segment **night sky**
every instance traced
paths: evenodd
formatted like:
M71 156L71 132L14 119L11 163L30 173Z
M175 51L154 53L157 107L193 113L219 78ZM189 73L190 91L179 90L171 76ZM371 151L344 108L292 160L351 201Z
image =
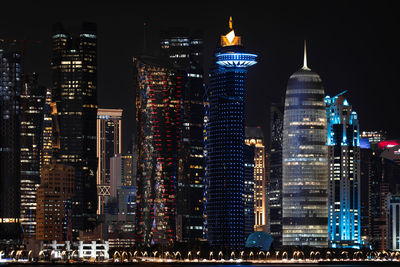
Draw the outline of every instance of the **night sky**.
M143 52L143 23L147 22L146 36L147 52L157 54L159 46L159 31L168 27L181 26L203 30L205 34L205 66L206 70L212 58L213 51L221 35L227 33L229 16L233 16L233 25L236 34L242 36L242 41L248 51L259 55L259 63L250 69L248 77L247 98L247 125L252 126L260 125L268 138L269 112L269 103L279 101L283 98L289 76L302 67L303 39L307 40L308 66L321 76L326 93L331 96L348 89L347 98L359 116L361 130L383 129L388 131L389 138L400 138L400 125L397 117L399 97L395 97L399 89L399 55L400 43L397 39L400 32L398 10L394 7L395 2L375 1L375 5L354 1L342 2L333 0L329 6L323 1L275 1L280 4L272 4L267 1L217 1L213 4L207 4L202 1L71 1L12 1L8 4L2 3L0 21L0 38L40 40L40 44L29 44L26 51L27 71L39 73L41 83L47 87L51 85L50 59L51 55L51 29L53 23L62 22L68 30L78 30L82 20L98 23L98 88L99 108L124 108L123 130L124 152L134 131L135 93L133 77L132 57Z

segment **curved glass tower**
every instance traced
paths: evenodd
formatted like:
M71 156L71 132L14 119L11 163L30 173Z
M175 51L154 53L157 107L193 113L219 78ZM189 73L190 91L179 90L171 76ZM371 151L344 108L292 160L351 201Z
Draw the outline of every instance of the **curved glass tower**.
M211 70L210 81L210 87L208 91L208 101L209 105L207 113L206 132L206 193L205 214L206 212L207 238L211 246L222 246L230 248L240 248L244 246L245 238L244 200L243 196L245 188L245 141L244 111L245 105L245 86L247 67L256 64L257 55L246 53L241 43L241 37L235 36L230 20L230 32L226 35L221 37L221 46L217 50L215 56L215 64Z
M285 101L283 135L283 197L283 245L328 247L328 210L327 201L328 179L328 148L326 144L327 128L327 123L324 99L324 89L319 75L313 72L307 67L306 49L304 46L304 64L302 68L291 76L288 82Z

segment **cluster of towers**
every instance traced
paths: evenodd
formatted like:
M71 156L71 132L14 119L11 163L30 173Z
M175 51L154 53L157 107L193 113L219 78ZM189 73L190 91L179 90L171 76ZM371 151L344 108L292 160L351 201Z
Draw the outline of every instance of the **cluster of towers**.
M238 249L244 247L247 237L257 230L269 233L274 239L274 246L360 247L368 243L386 247L389 232L394 236L387 214L398 216L399 199L389 187L393 182L389 173L397 173L397 167L385 161L393 162L393 149L382 156L377 155L378 151L363 146L357 115L342 93L333 97L326 96L320 76L308 67L305 45L303 67L289 77L284 104L271 105L269 151L266 147L261 127L245 127L246 91L246 76L249 68L257 63L257 55L247 52L240 36L236 35L230 18L228 34L221 36L213 57L207 86L203 66L203 36L201 32L178 28L161 32L160 56L141 55L133 57L136 110L136 134L127 154L122 152L122 109L99 109L97 102L97 31L95 23L84 23L77 37L73 37L59 24L54 26L52 38L52 85L49 90L39 85L37 75L27 76L23 70L21 55L12 45L0 43L0 98L1 104L0 183L0 240L34 239L48 241L84 240L93 239L114 240L116 246L171 246L177 242L207 241L210 246ZM371 138L367 144L375 144Z

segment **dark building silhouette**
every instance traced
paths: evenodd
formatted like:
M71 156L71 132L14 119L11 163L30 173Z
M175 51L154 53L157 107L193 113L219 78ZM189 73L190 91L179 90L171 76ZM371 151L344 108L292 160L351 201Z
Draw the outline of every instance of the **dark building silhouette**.
M52 41L52 74L53 80L52 93L53 101L56 105L57 118L59 127L59 148L56 157L58 163L74 167L75 182L74 199L72 203L72 232L74 237L91 233L96 224L97 195L96 182L97 159L96 154L96 133L97 103L97 28L96 24L84 22L77 36L73 36L65 30L61 24L55 24L53 28Z
M177 181L177 240L185 242L203 239L203 208L205 160L203 155L204 151L204 137L203 133L204 115L204 98L203 43L203 33L199 31L193 31L183 28L172 28L161 32L161 54L173 64L178 65L186 71L187 78L187 82L183 92L182 121L182 131L180 143L179 162Z
M206 236L210 245L215 247L242 248L245 240L244 233L245 227L243 194L245 189L244 166L245 127L244 123L245 105L245 88L246 74L249 67L255 64L257 55L246 53L242 45L240 36L236 36L230 19L229 34L221 36L221 45L216 49L210 75L210 86L207 91L208 101L208 106L206 114L206 177L205 181L206 191L205 211L206 215Z
M20 201L21 197L20 190L20 121L21 117L20 104L22 88L22 80L21 55L18 51L14 43L6 44L0 41L0 243L4 240L13 240L17 242L21 240L20 215Z
M255 147L251 145L245 145L244 148L244 192L243 196L244 200L244 240L246 241L249 235L254 232L255 218L256 220L254 209L255 211L255 181L254 177L255 159Z
M20 153L21 183L21 223L25 238L31 238L35 237L36 227L36 190L40 183L40 156L42 144L42 131L43 111L45 103L45 98L46 88L38 84L38 75L34 73L30 76L26 77L21 96L21 100Z
M284 108L283 103L271 103L270 111L270 127L271 131L270 138L270 150L269 173L269 186L267 191L267 195L269 203L269 220L270 234L274 239L273 243L276 248L282 246L282 154L283 132L283 120Z

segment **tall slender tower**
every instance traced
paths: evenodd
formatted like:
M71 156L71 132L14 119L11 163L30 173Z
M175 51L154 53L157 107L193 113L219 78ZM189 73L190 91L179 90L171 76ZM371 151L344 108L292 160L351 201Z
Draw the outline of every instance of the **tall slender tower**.
M270 150L269 173L269 184L267 192L269 215L268 219L269 221L270 234L274 239L274 247L277 248L282 245L282 155L283 133L284 106L283 103L272 103L271 108L271 112L270 127L271 131L270 140Z
M103 214L105 201L105 197L110 195L109 189L110 187L110 158L117 154L121 154L121 129L122 109L98 109L97 118L97 156L98 160L97 177L98 206L97 214Z
M137 244L148 246L153 244L172 245L176 239L176 185L178 152L181 128L181 110L182 94L186 77L185 72L173 68L169 62L148 56L139 56L134 58L136 90L136 111L138 158L136 182L137 186L137 205L136 224Z
M204 147L203 136L204 110L203 49L203 33L199 31L193 31L183 28L171 28L161 33L161 50L163 55L169 59L169 61L180 66L185 69L187 76L187 83L184 89L183 95L182 118L182 133L180 142L179 163L177 182L177 240L185 242L202 239L203 235L203 205L205 160L203 155Z
M75 239L80 233L91 232L96 224L97 197L96 176L97 165L96 148L97 93L97 28L96 24L85 22L82 26L79 36L73 37L65 31L61 24L54 25L52 39L52 71L53 79L52 96L55 103L59 128L59 151L56 156L57 162L74 167L75 182L74 199L72 206L72 232Z
M209 105L207 113L206 138L206 189L207 238L211 246L224 246L228 248L240 248L244 246L244 203L243 199L244 189L244 164L245 128L244 124L245 104L245 85L247 68L257 63L255 54L246 53L242 45L240 36L236 36L232 26L232 19L230 19L228 34L221 36L221 42L215 53L214 64L211 69L210 82L210 87L207 93Z
M325 98L328 126L327 136L329 168L329 186L328 199L329 223L328 227L329 235L329 245L332 247L360 247L360 224L361 220L360 205L360 156L359 127L357 115L342 94L332 97L326 96Z
M20 240L21 229L20 226L20 132L20 97L22 90L22 80L21 57L20 53L13 44L4 44L0 40L0 138L0 242L4 240Z
M309 69L307 65L306 48L304 45L304 64L302 68L290 76L287 87L284 112L283 145L283 204L283 245L289 245L323 247L328 247L328 207L327 203L328 179L328 148L326 144L327 128L327 123L324 99L324 90L319 75Z
M264 140L264 136L261 127L245 127L245 141L246 145L253 146L255 151L254 152L254 223L254 231L262 231L269 232L267 228L267 202L266 195L267 191L266 174L266 159Z
M45 87L38 85L38 77L35 73L27 79L21 95L21 123L20 155L21 161L20 165L21 171L21 224L23 228L24 238L31 238L35 237L36 227L36 190L40 183L40 157L42 138L42 129L43 113L45 102Z

